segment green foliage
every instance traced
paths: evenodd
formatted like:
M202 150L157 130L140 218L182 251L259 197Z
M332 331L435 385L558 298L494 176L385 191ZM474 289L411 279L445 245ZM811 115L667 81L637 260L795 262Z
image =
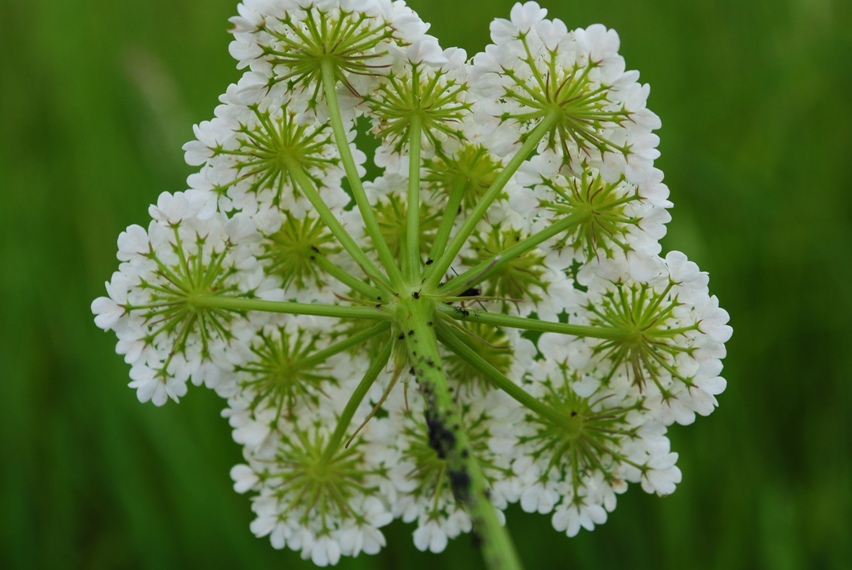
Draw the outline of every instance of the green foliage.
M671 429L685 483L665 500L629 492L604 526L570 540L550 529L549 519L509 510L509 524L527 568L847 568L852 566L852 432L848 410L852 397L852 330L852 200L849 193L852 120L846 111L852 89L852 6L839 0L632 2L627 0L572 3L540 0L571 28L601 22L619 31L627 65L653 86L649 105L663 120L660 166L665 172L675 206L667 244L684 252L712 275L712 287L730 312L735 332L725 364L729 386L719 411L689 430ZM227 52L227 18L235 13L236 0L197 0L132 2L35 0L3 4L5 52L0 68L0 129L4 143L0 158L0 378L4 390L0 402L0 568L311 568L310 564L251 536L249 502L232 491L228 471L240 458L215 395L196 389L179 406L140 406L126 385L128 368L113 352L114 338L95 328L89 309L115 264L115 236L130 223L138 223L161 190L180 191L191 169L183 164L180 145L192 137L191 124L210 118L221 87L239 76ZM410 0L445 46L463 46L471 55L485 46L490 19L507 16L512 1ZM389 547L378 557L342 561L340 568L427 568L439 562L411 546L411 528L395 524L388 532ZM468 539L462 537L440 557L441 568L476 569L482 562Z

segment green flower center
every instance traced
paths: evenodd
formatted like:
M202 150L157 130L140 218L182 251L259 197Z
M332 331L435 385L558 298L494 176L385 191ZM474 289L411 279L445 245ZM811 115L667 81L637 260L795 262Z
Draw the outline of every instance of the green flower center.
M408 209L404 198L397 193L386 195L375 207L375 214L380 231L392 255L398 258L403 250L407 229L407 215ZM420 232L419 247L420 253L428 253L430 249L440 222L439 215L425 204L420 204L418 211Z
M244 388L251 388L255 394L250 407L255 409L262 404L267 407L276 407L278 417L285 409L289 415L299 403L316 405L324 391L324 386L337 385L337 380L325 372L327 368L317 361L315 354L319 336L300 331L292 335L283 328L278 328L274 334L263 330L259 335L259 341L250 348L255 356L249 363L234 368L241 378L240 383Z
M580 179L569 177L567 187L550 180L543 182L554 194L553 200L544 200L539 203L541 207L554 213L556 217L577 216L579 221L558 240L557 247L561 248L569 246L577 251L584 252L587 260L591 260L603 253L607 257L612 257L616 250L629 251L630 247L627 241L630 226L637 226L640 220L627 214L626 209L629 203L640 200L637 189L625 182L609 183L603 181L599 174L592 175L585 171Z
M282 439L276 458L280 470L272 477L278 481L277 493L289 505L287 512L298 510L300 514L300 523L307 525L319 518L324 530L331 530L331 526L342 520L361 520L362 516L351 509L350 502L355 496L369 493L373 490L365 483L370 473L364 471L364 462L357 442L346 448L341 448L335 453L328 453L325 439L297 428L290 437Z
M178 263L170 266L166 265L152 252L149 256L158 266L156 273L159 279L155 282L142 282L139 288L150 291L150 301L143 306L125 305L127 312L139 311L150 329L144 341L152 345L158 337L167 336L174 339L170 354L163 367L164 374L174 354L185 352L188 340L196 336L201 346L201 356L206 359L210 356L209 346L212 339L231 339L230 323L234 316L232 311L206 306L203 300L215 296L243 296L236 285L225 285L228 279L237 269L225 267L225 251L209 253L209 260L203 257L206 238L196 234L195 253L186 253L178 228L173 228L175 240L172 248L178 259Z
M339 252L341 248L333 238L330 231L320 218L314 218L309 215L301 220L286 214L281 228L267 239L264 244L265 253L257 258L270 260L266 270L267 274L275 274L281 277L285 288L292 284L301 289L312 286L319 288L325 284L325 277L319 270L316 259L319 255L326 256Z
M376 95L364 94L364 101L369 105L376 122L373 131L377 137L393 143L394 151L401 152L409 141L412 119L418 116L422 129L422 133L433 148L440 148L442 136L463 139L463 134L458 126L470 109L470 104L460 101L462 93L468 90L466 86L444 78L446 74L440 71L433 71L431 77L423 71L422 64L412 64L410 77L406 75L398 77L390 73L376 91Z
M673 312L680 304L676 296L669 298L673 283L661 292L646 284L627 284L617 283L614 290L609 290L603 296L603 302L597 306L588 305L587 309L597 317L590 324L617 328L622 331L621 338L601 341L593 350L597 354L602 354L612 367L602 380L607 384L620 369L626 371L633 383L642 389L649 379L654 382L664 395L669 393L659 378L665 373L689 385L692 381L678 371L674 362L679 353L692 353L692 348L679 346L678 340L685 332L697 330L698 324L679 328L673 326L674 317Z
M629 425L625 417L634 407L620 407L606 408L606 398L595 397L585 398L575 394L568 381L557 387L547 383L548 392L543 401L561 416L558 423L536 416L527 416L538 426L536 435L522 439L533 444L533 458L548 458L548 468L541 476L541 481L548 481L551 470L556 470L578 489L582 487L583 481L593 471L600 471L608 481L611 477L610 462L622 461L626 458L618 451L623 445L623 439L636 437L637 428ZM563 375L569 376L568 370L563 369Z
M317 103L321 80L323 62L332 61L337 79L348 85L346 74L374 74L376 70L374 60L385 55L384 51L376 51L382 42L392 39L396 31L386 22L365 14L340 11L328 12L310 5L303 13L305 18L295 19L289 15L279 23L285 28L281 31L278 26L262 26L274 39L273 45L263 46L265 57L272 63L283 68L278 70L278 81L288 81L295 87L307 88L314 87L313 104Z
M531 250L498 266L491 271L489 279L482 284L482 295L503 299L506 304L516 301L538 302L543 297L533 289L546 290L546 283L542 282L545 266L544 255ZM471 267L503 253L506 249L522 240L525 236L519 231L510 229L505 230L493 225L488 232L476 234L470 240L476 257L463 257L463 261Z
M469 211L477 205L485 192L495 181L503 167L493 159L486 149L479 145L466 145L452 157L440 153L434 158L427 160L425 166L425 174L422 181L448 196L452 190L459 187L463 188L460 206L461 211Z
M584 66L575 65L569 69L562 67L558 51L548 51L546 55L546 74L539 71L539 56L532 53L526 38L522 36L521 41L525 50L524 60L532 71L532 84L521 78L511 69L504 69L505 75L514 81L515 87L505 89L504 97L516 100L529 110L521 113L503 115L502 120L514 119L524 123L534 122L551 115L560 117L548 136L548 148L555 149L559 143L566 156L571 156L568 145L573 142L582 154L595 147L602 153L610 151L629 154L629 147L616 145L602 136L602 131L621 125L631 116L625 109L613 110L607 98L609 87L605 85L595 85L589 77L589 72L598 65L591 61Z
M299 124L295 119L295 115L285 110L275 115L254 106L252 110L257 120L256 126L241 125L237 131L239 146L234 150L215 149L214 154L234 156L239 176L227 185L216 189L221 194L229 187L238 184L248 184L248 191L257 194L266 191L274 192L273 203L277 205L286 193L299 193L297 184L293 177L293 169L303 170L310 176L313 169L326 170L339 164L339 158L327 155L326 150L331 143L328 125L311 126Z
M502 374L508 374L514 361L514 352L508 336L499 328L478 323L464 323L464 329L469 334L463 334L458 337L479 355L484 360ZM450 352L443 359L448 378L470 394L477 389L480 394L485 392L490 386L489 378L483 374L454 352Z

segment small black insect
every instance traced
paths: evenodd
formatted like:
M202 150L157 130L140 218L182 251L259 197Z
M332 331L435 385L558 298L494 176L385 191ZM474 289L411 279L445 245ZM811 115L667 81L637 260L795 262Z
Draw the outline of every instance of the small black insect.
M472 287L464 291L457 296L462 297L477 297L482 295L482 291L480 288Z

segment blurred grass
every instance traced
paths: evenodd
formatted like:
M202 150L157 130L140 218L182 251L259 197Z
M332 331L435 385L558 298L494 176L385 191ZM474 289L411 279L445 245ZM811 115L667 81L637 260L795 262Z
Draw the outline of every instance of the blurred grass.
M676 205L665 247L683 250L711 275L711 287L731 314L735 333L725 365L729 386L716 413L691 427L671 430L685 480L673 496L661 500L631 488L605 526L570 540L552 531L546 518L510 511L510 525L528 568L691 568L844 569L852 566L852 470L849 409L852 402L852 202L850 198L852 134L852 5L838 0L598 2L572 3L541 1L572 28L601 22L618 30L627 62L652 86L650 105L663 119L660 161ZM88 306L116 266L115 241L120 230L146 219L146 207L162 191L182 190L187 173L179 146L192 136L190 125L210 117L218 94L239 75L227 53L227 18L236 12L233 0L121 3L108 1L32 0L24 4L3 0L5 54L0 66L0 296L0 458L0 568L310 568L290 552L277 552L249 532L249 502L232 491L227 470L241 458L213 395L197 388L178 406L140 406L127 385L127 367L113 352L114 338L95 329ZM472 55L486 44L489 20L508 16L510 1L411 0L444 46L460 45ZM415 552L408 527L395 524L388 532L389 546L380 556L343 561L341 568L481 568L468 538L457 539L441 557Z

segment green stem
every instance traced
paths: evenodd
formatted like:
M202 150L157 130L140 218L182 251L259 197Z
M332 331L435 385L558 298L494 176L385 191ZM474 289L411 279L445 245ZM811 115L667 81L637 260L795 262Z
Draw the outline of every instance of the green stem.
M344 269L332 262L325 256L321 254L315 254L314 259L315 263L324 271L337 280L352 289L372 300L379 300L381 297L381 292L377 289L348 273Z
M439 341L487 378L493 386L505 392L519 403L540 416L549 420L559 426L565 419L556 411L528 393L522 388L500 372L480 356L465 342L463 337L449 326L439 322L437 332Z
M539 143L557 123L561 115L558 111L553 111L544 117L537 127L531 132L519 151L512 158L501 173L497 177L467 218L449 244L439 259L432 265L432 269L425 281L424 288L429 289L434 289L448 269L468 238L491 205L517 170L535 149Z
M381 271L367 256L334 215L320 196L312 181L296 161L285 158L287 167L293 178L312 205L321 219L344 248L368 276L389 290L390 286L383 278Z
M485 280L502 266L526 253L551 238L579 224L587 218L589 214L577 213L567 217L539 232L517 243L489 259L480 263L454 278L440 289L442 295L451 296L467 289Z
M308 368L322 363L329 358L339 353L354 347L384 332L390 330L390 323L386 322L382 322L370 328L353 335L327 348L313 354L298 362L298 366Z
M439 304L439 311L444 315L457 320L480 323L489 325L541 332L551 332L579 337L613 340L621 340L625 339L625 334L621 329L613 327L598 327L546 321L530 318L490 313Z
M199 308L214 308L240 312L245 311L255 311L288 314L296 314L347 319L367 319L383 321L394 320L392 315L380 309L371 307L323 305L273 301L235 297L227 297L216 295L206 295L194 298L192 304Z
M338 101L336 89L337 82L335 71L335 63L331 60L323 60L322 65L322 81L327 105L334 136L355 201L363 219L368 234L372 240L379 258L387 273L392 284L397 285L401 284L402 278L400 271L386 242L382 235L376 219L357 171L357 167L351 152Z
M381 351L374 359L361 381L352 394L339 419L335 430L332 435L324 452L324 459L329 462L338 451L356 411L368 391L390 359L393 343L388 342Z
M450 189L448 201L431 249L429 255L429 259L433 261L439 258L443 253L449 240L450 235L458 215L460 206L467 188L467 181L460 181Z
M420 214L419 210L420 202L420 169L421 133L421 117L415 114L411 117L410 124L409 163L409 176L405 252L402 254L407 256L406 269L406 276L410 282L419 281L421 271L420 262Z
M426 422L429 429L429 444L445 462L455 498L468 509L476 532L480 538L485 563L490 570L521 570L521 565L507 530L501 525L495 508L488 498L487 482L480 466L474 457L468 435L465 430L460 411L450 390L440 357L434 323L434 305L423 298L412 298L398 308L398 318L402 329L410 331L405 337L406 347L413 372L426 402Z

